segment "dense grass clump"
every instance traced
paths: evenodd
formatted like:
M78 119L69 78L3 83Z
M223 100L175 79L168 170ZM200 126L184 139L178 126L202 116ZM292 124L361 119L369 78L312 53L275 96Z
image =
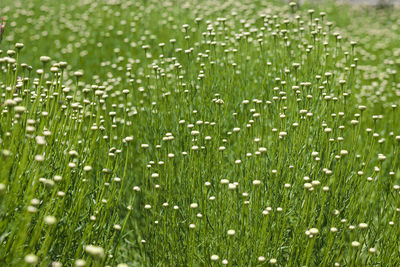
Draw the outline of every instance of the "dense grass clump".
M71 1L67 4L59 1L5 1L9 4L0 8L7 24L1 24L0 71L0 263L6 266L230 266L400 266L399 216L400 208L400 110L399 49L400 13L395 6L392 10L357 7L327 3L320 7L265 1Z

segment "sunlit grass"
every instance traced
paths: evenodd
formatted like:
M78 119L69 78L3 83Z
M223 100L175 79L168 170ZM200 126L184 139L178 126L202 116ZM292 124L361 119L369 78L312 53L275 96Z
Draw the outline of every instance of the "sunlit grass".
M400 172L399 167L400 137L399 110L400 82L397 73L400 67L398 40L400 16L396 11L328 4L320 7L257 1L197 1L180 3L151 1L72 1L68 4L50 0L44 4L9 1L0 11L5 21L0 57L0 261L8 266L172 266L251 266L266 265L289 266L396 266L400 264L399 251Z

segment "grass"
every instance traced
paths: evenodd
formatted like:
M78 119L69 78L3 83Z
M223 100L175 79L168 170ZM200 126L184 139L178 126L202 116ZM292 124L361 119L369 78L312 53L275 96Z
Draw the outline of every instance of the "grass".
M396 266L400 264L399 250L400 136L399 128L400 64L398 43L400 15L397 7L387 9L326 3L314 7L306 3L300 6L271 1L90 1L7 1L0 11L6 22L0 49L0 164L0 262L7 266L266 266Z

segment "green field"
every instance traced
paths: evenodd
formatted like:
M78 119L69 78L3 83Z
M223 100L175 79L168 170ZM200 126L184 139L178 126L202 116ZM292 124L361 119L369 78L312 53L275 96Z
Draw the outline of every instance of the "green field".
M95 266L355 266L400 266L400 7L348 5L321 0L318 4L260 0L172 0L168 1L148 0L2 0L0 7L0 37L0 266Z

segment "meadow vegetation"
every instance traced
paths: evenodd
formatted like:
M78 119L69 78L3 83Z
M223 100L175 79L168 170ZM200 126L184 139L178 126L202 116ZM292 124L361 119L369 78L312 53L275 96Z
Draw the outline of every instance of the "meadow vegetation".
M2 40L0 46L0 262L2 266L292 266L400 266L400 260L400 53L400 11L398 7L380 9L325 2L317 6L276 1L242 0L143 1L99 0L42 1L3 0L0 8Z

